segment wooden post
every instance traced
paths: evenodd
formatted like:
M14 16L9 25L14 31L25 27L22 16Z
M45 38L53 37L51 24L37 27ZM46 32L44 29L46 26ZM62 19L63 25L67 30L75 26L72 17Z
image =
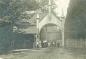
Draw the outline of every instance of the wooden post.
M64 28L65 20L64 16L61 17L62 23L62 31L61 29L62 35L62 47L64 47Z
M65 18L63 8L62 11L62 18L61 16L62 24L62 45L64 48L64 30Z
M37 27L37 31L36 42L36 48L38 45L40 49L41 45L39 34L39 20L40 16L39 18L39 13L37 13L37 19L36 17L37 21L36 25Z
M64 47L64 29L62 29L62 47Z

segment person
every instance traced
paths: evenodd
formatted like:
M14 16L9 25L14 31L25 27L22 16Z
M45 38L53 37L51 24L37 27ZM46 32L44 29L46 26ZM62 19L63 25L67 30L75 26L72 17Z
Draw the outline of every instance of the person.
M39 47L39 43L37 41L36 45L38 49Z
M41 41L38 41L37 44L37 48L41 48L42 46Z
M44 48L48 47L48 43L47 40L44 40L42 43L42 47Z

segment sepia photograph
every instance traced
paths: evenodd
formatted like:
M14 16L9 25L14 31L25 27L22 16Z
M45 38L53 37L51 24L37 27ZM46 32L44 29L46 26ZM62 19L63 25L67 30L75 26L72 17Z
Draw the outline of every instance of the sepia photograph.
M86 0L0 0L0 59L85 59L86 57Z

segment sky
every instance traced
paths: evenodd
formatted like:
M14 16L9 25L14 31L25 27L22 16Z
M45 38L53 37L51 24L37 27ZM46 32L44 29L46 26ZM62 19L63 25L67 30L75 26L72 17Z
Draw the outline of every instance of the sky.
M66 18L67 13L68 5L69 7L70 0L54 0L57 7L55 10L58 15L59 16L65 16ZM65 15L63 15L63 14L64 14Z

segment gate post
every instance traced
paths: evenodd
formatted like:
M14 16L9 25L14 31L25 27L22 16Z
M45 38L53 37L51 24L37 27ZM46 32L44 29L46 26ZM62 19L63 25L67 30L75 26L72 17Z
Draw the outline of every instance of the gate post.
M41 48L42 47L41 44L39 32L39 25L40 27L39 23L39 19L40 19L38 10L37 9L37 13L36 22L37 29L36 40L36 48Z
M64 47L64 30L65 18L64 16L61 17L62 23L62 47Z
M64 47L64 28L62 31L62 47Z

